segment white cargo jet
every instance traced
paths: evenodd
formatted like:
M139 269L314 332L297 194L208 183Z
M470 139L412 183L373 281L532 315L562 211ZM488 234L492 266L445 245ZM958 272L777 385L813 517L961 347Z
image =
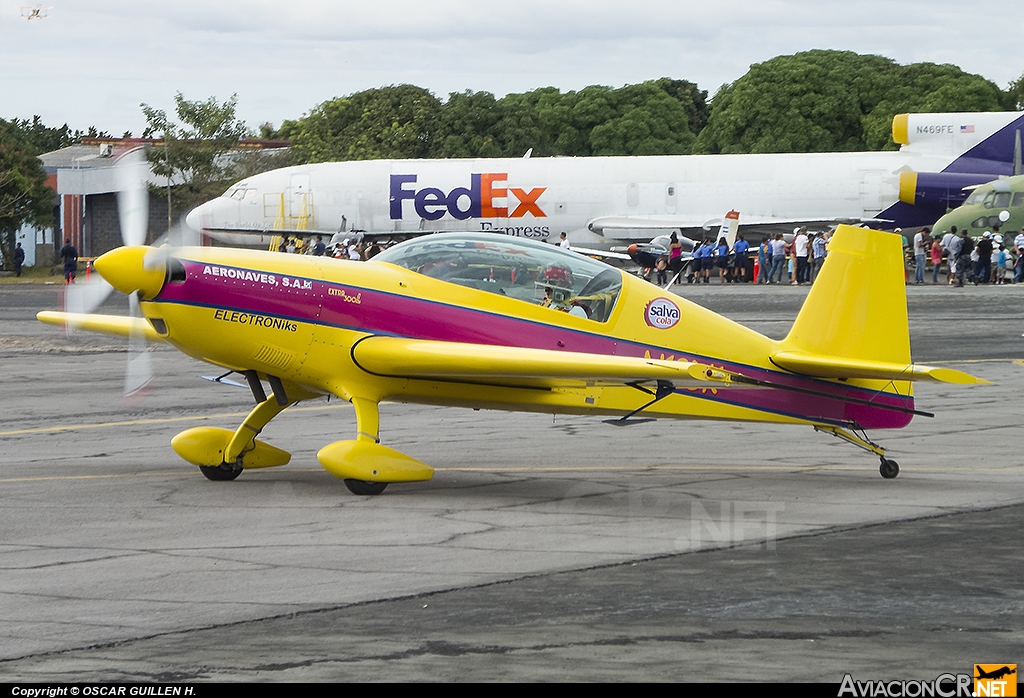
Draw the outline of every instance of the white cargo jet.
M356 231L401 238L436 231L485 231L555 241L564 230L574 246L643 241L675 231L693 238L720 221L723 210L741 209L744 229L781 230L784 226L824 224L839 221L872 221L876 227L910 227L930 224L968 195L964 188L1012 174L1014 137L1024 126L1024 112L900 114L893 120L893 136L902 149L890 152L605 157L539 157L480 159L345 161L295 166L258 174L232 185L224 195L193 210L186 219L190 227L232 244L265 246L273 235L306 235Z

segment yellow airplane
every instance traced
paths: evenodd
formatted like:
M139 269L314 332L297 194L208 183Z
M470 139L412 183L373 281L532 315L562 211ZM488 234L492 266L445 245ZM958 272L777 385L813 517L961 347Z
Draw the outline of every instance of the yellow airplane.
M778 342L601 262L543 243L484 232L438 234L407 241L364 263L278 253L210 247L160 248L127 245L96 259L96 271L117 290L138 296L142 318L41 311L37 318L46 323L170 344L188 355L244 375L257 403L236 431L207 427L190 428L172 439L173 450L213 480L232 480L246 469L285 465L291 455L255 437L275 415L299 401L334 395L352 403L358 424L355 439L332 443L318 452L319 463L357 494L380 494L388 483L428 480L433 468L379 443L379 403L384 400L516 411L610 416L620 426L651 418L711 419L804 424L844 439L879 456L882 477L895 478L900 469L864 431L906 426L916 414L911 382L925 380L967 384L986 382L954 369L915 364L911 361L901 239L888 233L841 226L830 244L830 253L788 336Z

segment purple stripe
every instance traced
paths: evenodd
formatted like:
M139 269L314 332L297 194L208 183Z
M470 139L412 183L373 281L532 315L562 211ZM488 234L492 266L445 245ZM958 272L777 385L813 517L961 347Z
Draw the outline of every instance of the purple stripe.
M878 393L824 381L629 341L442 303L310 279L288 279L302 283L310 282L309 290L284 287L284 277L275 274L273 285L265 276L246 279L202 273L205 267L230 268L184 261L188 280L185 284L167 284L157 300L230 309L367 332L420 339L635 357L643 357L648 350L653 358L671 355L677 360L707 362L747 376L779 385L835 395L830 398L783 390L729 388L716 392L677 391L720 402L799 418L841 424L855 423L864 428L899 428L911 422L912 414L845 402L846 397L912 410L913 398L885 393ZM236 274L247 270L234 268Z

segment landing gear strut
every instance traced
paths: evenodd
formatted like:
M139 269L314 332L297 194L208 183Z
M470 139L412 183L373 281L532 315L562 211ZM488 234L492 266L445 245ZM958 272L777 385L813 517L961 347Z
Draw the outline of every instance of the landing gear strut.
M815 425L815 430L831 434L875 455L879 456L880 460L879 472L884 479L895 479L899 473L899 466L897 462L886 458L884 448L868 439L866 434L861 430L863 437L857 435L840 427L831 426Z

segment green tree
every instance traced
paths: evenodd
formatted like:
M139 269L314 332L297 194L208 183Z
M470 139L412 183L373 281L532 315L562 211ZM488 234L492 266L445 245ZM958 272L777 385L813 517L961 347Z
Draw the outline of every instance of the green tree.
M493 94L486 92L473 92L468 90L460 93L450 93L448 100L439 111L438 125L432 140L430 151L432 156L444 158L499 157L506 155L498 136L505 109L495 98Z
M305 116L295 121L285 121L279 130L281 137L292 141L298 159L303 162L316 162L381 158L418 158L431 156L434 132L437 128L441 102L427 90L411 85L398 85L363 91L322 103Z
M32 145L25 142L20 127L0 119L0 252L5 270L13 268L13 255L16 233L25 223L39 228L52 226L52 211L54 203L54 193L46 184L46 175Z
M1007 100L1011 109L1024 110L1024 74L1019 78L1010 84L1007 91Z
M443 104L424 88L402 85L368 90L322 103L298 121L285 121L277 132L268 127L264 133L291 140L297 161L308 162L377 158L460 157L519 157L531 149L536 156L567 156L692 153L696 131L707 120L706 92L699 91L692 82L665 78L616 89L599 85L564 93L550 86L497 99L491 93L470 91L451 93Z
M697 85L685 80L680 80L664 77L651 82L681 103L686 113L689 124L689 130L694 134L699 134L706 125L710 113L710 109L707 99L709 93L705 90L699 90Z
M733 83L722 87L713 99L708 123L698 138L698 150L709 153L811 152L895 149L899 146L891 140L891 123L893 115L904 112L983 111L1007 109L1009 98L994 84L979 76L966 73L955 66L924 63L902 66L885 57L838 51L815 50L776 58L751 66L749 72Z
M569 156L683 154L692 152L695 141L691 118L700 120L700 106L692 101L685 82L663 79L615 89L605 86L589 86L577 92L560 93L556 88L549 87L522 94L510 94L498 102L502 112L498 136L506 156L518 156L533 147L535 154Z
M59 127L54 128L45 126L37 114L31 120L14 118L8 124L9 133L20 140L30 151L37 155L67 147L81 142L82 137L110 137L109 133L100 130L93 126L89 127L86 131L76 130L72 131L66 123Z
M699 138L699 149L712 153L743 153L849 151L863 148L860 123L862 114L858 90L852 84L870 83L863 88L871 93L872 76L887 69L892 62L879 56L859 56L851 52L811 51L793 56L781 56L751 67L746 75L720 89L713 100L708 123Z
M554 147L554 140L557 135L542 114L561 99L561 92L555 87L545 87L526 93L511 93L502 98L498 102L502 117L496 127L495 137L500 144L502 155L508 157L520 157L533 148L533 154L539 156L559 154Z
M183 211L220 194L233 177L232 164L223 156L237 146L239 140L252 135L244 123L236 118L237 94L222 104L212 97L204 101L187 101L180 92L175 95L175 111L177 122L170 119L165 111L140 104L148 123L142 137L158 137L163 139L163 145L147 150L147 158L155 175L171 179L178 210Z
M690 154L697 138L690 129L691 111L677 98L652 81L634 85L629 85L614 91L615 113L594 124L589 137L592 153L596 155L653 155Z

